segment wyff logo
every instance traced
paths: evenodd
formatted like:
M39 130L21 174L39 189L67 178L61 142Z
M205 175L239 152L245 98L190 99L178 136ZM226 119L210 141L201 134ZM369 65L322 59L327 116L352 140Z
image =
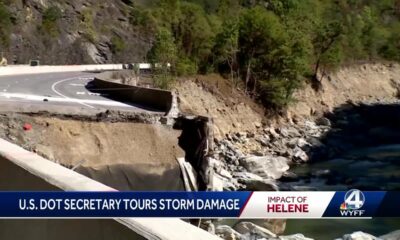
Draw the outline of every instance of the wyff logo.
M357 217L362 216L365 212L365 210L361 210L361 209L365 202L365 197L363 193L359 190L353 189L354 190L350 190L345 194L344 201L340 206L340 211L342 216Z

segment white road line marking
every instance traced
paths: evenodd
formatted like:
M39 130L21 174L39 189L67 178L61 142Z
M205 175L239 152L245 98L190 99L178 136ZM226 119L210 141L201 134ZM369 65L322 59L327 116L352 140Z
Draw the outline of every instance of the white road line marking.
M85 95L87 93L83 92L76 92L77 95Z
M56 90L56 86L61 83L68 81L74 80L78 77L72 77L74 78L69 78L61 80L58 81L54 83L51 87L53 92L54 92L60 96L67 99L71 99L75 100L75 102L84 106L94 109L95 107L92 106L84 103L78 99L76 99L70 98L64 95Z
M82 86L82 87L86 85L83 84L72 83L68 85L73 86Z
M37 101L41 102L45 99L46 99L50 102L72 103L76 103L76 99L70 98L50 97L35 95L16 93L0 93L0 98L3 97L9 99L15 98L17 99L33 101ZM82 104L87 103L89 104L100 105L118 107L132 107L131 105L119 102L106 100L99 100L83 99L81 100Z
M77 79L82 80L92 80L95 78L91 77L80 77Z

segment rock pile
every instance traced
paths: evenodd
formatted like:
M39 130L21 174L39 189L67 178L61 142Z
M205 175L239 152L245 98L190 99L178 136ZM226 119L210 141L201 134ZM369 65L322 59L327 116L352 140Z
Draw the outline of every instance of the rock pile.
M226 225L214 226L211 222L212 228L212 233L226 240L314 240L307 237L302 234L296 234L285 236L279 236L273 233L269 230L265 228L261 227L250 222L241 222L231 227ZM396 240L400 238L400 230L397 230L379 237L374 236L370 234L359 231L350 234L346 234L342 237L334 240Z
M287 181L296 180L297 176L289 171L291 165L303 163L309 161L312 157L309 153L313 147L323 148L323 144L318 139L326 132L330 130L330 122L327 118L317 122L307 121L282 127L268 127L262 128L261 123L258 132L239 132L227 135L223 140L215 140L213 155L209 160L209 165L213 174L212 182L213 190L220 191L224 190L231 191L241 190L256 191L279 191L279 185L278 179ZM233 227L224 224L220 225L216 222L208 222L208 226L202 227L225 239L234 240L238 239L242 240L255 239L309 240L301 234L297 234L289 236L277 236L284 232L285 225L285 221L279 221L267 222L270 220L264 220L255 224L254 222L239 222Z
M219 189L214 190L257 190L261 191L278 190L276 179L282 179L289 180L297 177L292 173L288 172L290 165L307 162L314 156L309 152L314 146L323 149L323 144L318 139L326 132L330 130L330 121L326 118L321 118L317 122L307 121L276 128L270 127L260 128L258 132L240 132L227 135L225 139L219 141L215 139L215 146L213 158L211 159L210 164L215 174L214 184L218 182Z
M397 230L384 235L383 235L379 237L374 236L368 233L365 233L360 231L349 234L345 234L342 238L335 239L338 240L395 240L400 239L400 230Z
M254 224L250 222L241 222L232 227L225 225L220 225L215 228L215 234L220 237L226 240L313 240L310 238L308 238L301 234L297 234L286 236L278 236L267 229Z
M305 181L314 178L321 178L323 182L331 184L336 181L346 187L349 183L335 179L335 171L330 169L315 169L306 176L297 175L289 171L291 166L320 159L333 159L350 149L354 149L354 145L361 146L368 146L374 141L380 141L379 136L394 136L393 139L398 140L398 134L394 130L389 135L386 130L386 125L376 120L387 122L381 115L392 111L388 111L389 107L375 107L371 105L357 107L354 111L354 106L350 106L350 111L345 108L331 117L334 124L327 118L321 118L315 121L306 120L278 127L260 126L257 132L238 132L227 135L221 140L215 140L214 153L210 161L210 166L214 173L213 179L218 187L213 190L238 190L261 191L292 190L300 190L321 189L319 185L311 185L319 182ZM229 225L213 222L213 233L225 239L257 240L262 239L306 240L310 239L301 234L286 236L280 236L284 231L275 231L276 224L266 225L261 222L250 221L252 222L241 222ZM387 240L400 239L400 230L378 237L362 232L356 232L344 235L336 240L367 240L382 239ZM379 116L368 116L365 108L372 108L381 110ZM398 115L384 118L394 122L398 122ZM376 137L365 137L365 133ZM295 185L304 181L306 185ZM377 111L370 111L375 115ZM384 134L380 133L385 130Z

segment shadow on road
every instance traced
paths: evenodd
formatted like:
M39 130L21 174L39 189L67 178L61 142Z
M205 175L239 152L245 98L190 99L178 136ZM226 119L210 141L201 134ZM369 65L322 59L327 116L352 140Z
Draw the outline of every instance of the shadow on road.
M93 93L99 94L103 97L107 99L115 101L124 103L125 104L133 107L136 108L151 112L160 113L164 113L162 110L136 103L130 101L124 97L128 94L121 94L121 91L126 91L128 92L132 90L128 89L100 89L95 87L93 83L95 81L90 81L85 87L87 90Z

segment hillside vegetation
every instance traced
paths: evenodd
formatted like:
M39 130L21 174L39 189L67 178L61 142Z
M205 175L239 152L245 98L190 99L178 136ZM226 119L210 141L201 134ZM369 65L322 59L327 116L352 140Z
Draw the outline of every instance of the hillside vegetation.
M104 62L123 60L147 60L161 64L157 80L162 87L168 87L173 78L168 76L169 70L167 63L171 63L173 75L190 75L198 73L218 72L231 80L234 85L241 84L248 94L259 100L269 107L278 109L287 106L292 100L293 92L308 80L317 90L320 86L321 78L328 72L344 64L377 60L400 61L400 0L195 0L162 0L136 1L124 0L107 3L100 1L84 1L80 3L61 1L49 1L43 6L38 7L36 1L0 0L0 44L6 47L10 45L10 37L19 35L13 32L14 26L21 23L20 15L13 14L15 6L24 5L31 6L41 12L41 20L34 23L38 26L29 32L36 31L41 34L40 41L53 43L70 41L73 46L84 45L92 58L98 58ZM81 56L77 61L86 62L91 60Z
M151 4L134 6L131 21L142 27L143 31L154 30L155 35L169 31L172 39L164 38L164 42L173 41L177 49L177 55L169 54L169 61L174 63L176 74L183 74L217 72L224 74L236 84L242 82L247 92L271 107L284 107L291 101L294 90L301 86L305 79L310 79L314 87L320 87L320 81L327 71L332 70L345 63L386 59L400 61L400 0L340 0L336 1L320 0L267 0L263 1L239 0L194 0L190 1L168 0L159 0ZM162 43L156 41L155 46Z

